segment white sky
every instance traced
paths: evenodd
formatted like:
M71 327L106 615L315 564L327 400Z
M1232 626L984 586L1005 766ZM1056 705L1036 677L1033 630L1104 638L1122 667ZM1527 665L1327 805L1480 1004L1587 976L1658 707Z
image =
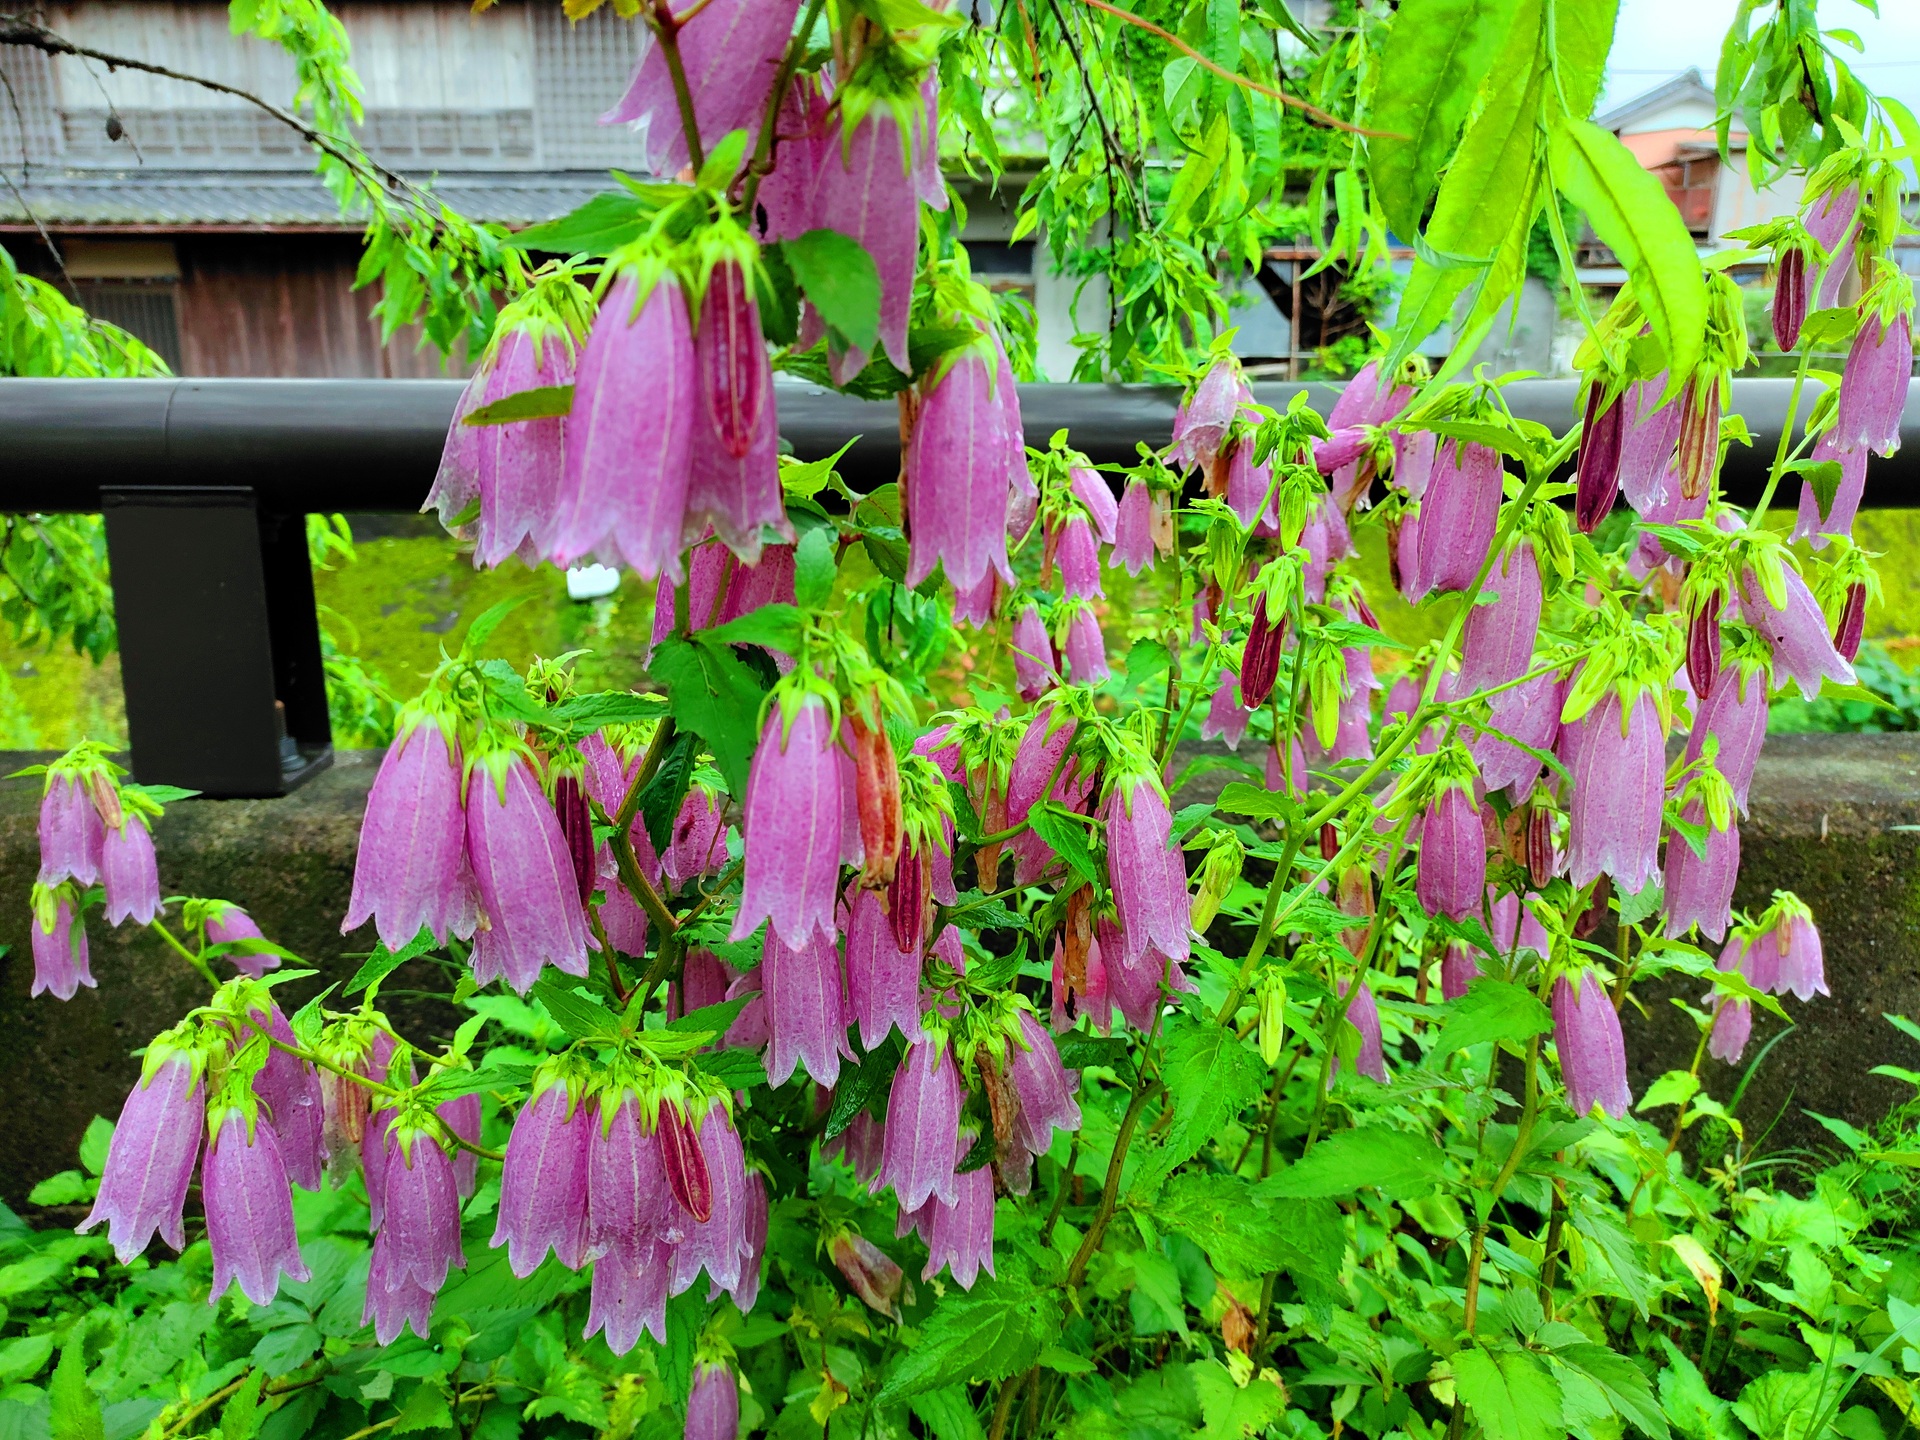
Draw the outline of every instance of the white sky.
M1692 66L1712 85L1721 41L1736 9L1736 0L1622 0L1607 85L1599 107L1603 109L1633 98ZM1899 98L1920 114L1920 0L1879 0L1880 19L1856 0L1820 0L1819 13L1823 27L1853 29L1865 44L1864 54L1848 58L1868 88Z

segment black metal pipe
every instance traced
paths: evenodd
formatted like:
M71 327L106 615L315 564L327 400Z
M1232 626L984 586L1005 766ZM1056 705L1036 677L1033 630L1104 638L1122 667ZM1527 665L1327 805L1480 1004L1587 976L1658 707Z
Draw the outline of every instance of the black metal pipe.
M432 483L460 381L246 379L82 380L0 378L0 508L9 511L97 511L103 492L127 486L247 486L270 511L415 511ZM1129 463L1140 441L1159 447L1169 439L1178 392L1162 386L1032 384L1019 387L1028 443L1041 446L1060 428L1097 463ZM891 402L864 401L794 381L777 385L782 433L802 458L820 458L860 435L842 465L849 484L864 490L893 479L898 470L897 409ZM1780 378L1733 381L1731 410L1746 417L1755 444L1732 447L1722 476L1730 498L1750 501L1762 485L1785 415L1792 382ZM1884 507L1920 505L1920 384L1910 388L1902 428L1905 447L1892 458L1873 462L1866 503ZM1522 380L1503 391L1515 413L1563 431L1572 425L1576 380ZM1338 395L1335 385L1256 384L1257 399L1282 409L1297 390L1308 388L1323 411Z

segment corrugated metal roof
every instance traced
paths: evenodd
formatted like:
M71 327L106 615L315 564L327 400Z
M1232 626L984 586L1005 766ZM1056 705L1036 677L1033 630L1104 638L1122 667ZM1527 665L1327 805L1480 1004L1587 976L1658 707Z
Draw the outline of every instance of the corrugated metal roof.
M217 172L32 174L18 188L0 187L0 225L14 227L38 223L52 229L72 227L200 227L337 226L356 229L360 221L352 215L343 218L333 198L311 174L221 171ZM440 175L431 187L449 206L472 219L519 226L561 216L613 184L602 170L539 173Z

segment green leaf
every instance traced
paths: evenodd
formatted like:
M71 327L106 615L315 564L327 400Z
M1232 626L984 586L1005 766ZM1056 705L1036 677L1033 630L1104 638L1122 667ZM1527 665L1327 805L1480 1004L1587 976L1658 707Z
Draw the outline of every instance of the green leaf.
M746 129L742 128L730 131L711 144L696 181L701 188L711 190L724 190L739 170L746 155L750 137Z
M847 348L870 352L877 343L881 292L877 268L870 254L858 242L836 230L822 228L809 231L782 244L783 251L797 283L830 329Z
M1206 1423L1198 1433L1202 1440L1245 1440L1270 1433L1270 1429L1287 1408L1287 1396L1280 1386L1264 1375L1256 1375L1242 1386L1224 1364L1214 1360L1195 1361L1189 1368Z
M1843 476L1843 467L1839 461L1830 460L1816 461L1808 459L1788 463L1786 471L1799 473L1813 492L1818 506L1819 516L1824 524L1829 516Z
M573 977L565 977L564 982L543 978L534 984L531 994L542 1003L557 1025L575 1039L612 1038L620 1033L619 1018L595 997L575 988Z
M90 1175L103 1175L115 1127L114 1123L96 1114L89 1123L83 1135L77 1154L82 1166Z
M261 1388L267 1376L257 1368L249 1373L239 1389L226 1402L221 1414L220 1431L221 1440L252 1440L258 1433L263 1416L260 1409Z
M87 1385L87 1373L83 1350L83 1336L76 1334L65 1345L48 1387L50 1440L105 1440L104 1420L100 1402Z
M375 949L350 980L344 993L349 995L358 993L376 985L401 964L436 948L438 943L429 928L424 927L397 952L388 951L382 943L376 942Z
M678 725L703 739L727 785L730 795L744 796L747 776L758 739L758 715L764 691L757 675L722 642L715 642L704 632L688 637L671 635L659 643L649 669L668 688L669 708Z
M1590 1283L1610 1275L1617 1288L1598 1285L1606 1293L1618 1293L1630 1301L1643 1318L1647 1315L1653 1284L1639 1244L1631 1233L1611 1215L1588 1205L1573 1208L1570 1217L1575 1228L1590 1244L1597 1255L1589 1255L1587 1273Z
M37 1206L56 1206L76 1204L92 1200L97 1192L99 1182L77 1170L67 1170L55 1174L37 1183L29 1193L28 1201Z
M883 1042L865 1055L857 1066L843 1064L840 1080L833 1093L833 1101L823 1134L829 1139L843 1132L870 1102L890 1087L905 1051L898 1030L891 1032Z
M1477 1347L1459 1351L1452 1358L1456 1392L1488 1440L1557 1440L1566 1433L1561 1422L1561 1394L1558 1386L1536 1358L1524 1352L1510 1351L1496 1357Z
M1102 873L1089 848L1084 827L1077 818L1069 819L1066 813L1048 801L1033 805L1029 813L1029 825L1035 835L1044 842L1085 882L1097 887L1102 879Z
M1554 1358L1583 1374L1600 1388L1617 1414L1653 1440L1669 1440L1670 1429L1645 1373L1627 1357L1602 1345L1589 1343L1569 1345L1556 1350Z
M1584 120L1566 120L1554 130L1551 142L1552 169L1558 188L1585 212L1596 234L1621 258L1655 335L1666 352L1669 372L1677 378L1692 372L1703 355L1708 308L1707 286L1693 239L1661 184L1612 133Z
M676 730L673 739L664 752L654 774L643 789L639 800L639 813L649 839L657 855L664 855L669 847L674 825L687 794L698 759L698 739L689 731Z
M809 530L800 540L795 551L795 589L797 605L803 611L824 609L831 599L837 573L835 533L831 528L822 526Z
M1144 1154L1132 1183L1134 1191L1148 1194L1175 1167L1197 1153L1237 1115L1240 1109L1263 1092L1266 1069L1259 1056L1229 1028L1180 1014L1170 1021L1161 1074L1175 1112L1160 1149Z
M43 1333L19 1336L0 1343L0 1387L31 1380L42 1368L51 1356L53 1348L53 1335Z
M1000 1380L1028 1368L1059 1337L1061 1326L1060 1294L1051 1288L1040 1288L1010 1275L997 1280L983 1277L971 1292L953 1290L941 1299L920 1329L919 1343L893 1363L875 1401L882 1406L957 1384Z
M565 216L523 229L512 236L508 243L520 249L566 255L605 255L639 237L648 216L654 207L633 193L624 190L599 193Z
M570 384L536 387L514 393L470 412L464 417L463 424L470 426L492 426L544 418L565 416L571 413L575 387Z
M1135 641L1126 658L1125 664L1129 681L1136 686L1144 685L1147 681L1169 671L1172 663L1171 655L1160 641L1148 638Z
M733 1048L713 1053L699 1054L691 1057L692 1065L704 1074L729 1089L740 1090L764 1086L767 1081L759 1051Z
M986 1440L986 1434L963 1386L953 1385L929 1391L912 1397L907 1405L935 1440Z
M430 1378L421 1382L406 1399L391 1433L400 1434L418 1431L451 1429L452 1417L446 1396L439 1380Z
M122 790L136 792L164 806L198 796L202 791L173 785L145 785L128 783L121 786Z
M757 645L769 650L791 655L798 651L806 618L797 606L781 603L760 606L722 625L700 633L711 643L729 645Z
M469 624L462 646L462 652L470 657L475 656L503 620L516 608L531 597L527 594L522 594L497 602Z
M1484 976L1474 981L1465 995L1447 1005L1447 1018L1434 1045L1433 1053L1436 1057L1491 1041L1520 1042L1552 1029L1552 1013L1530 992L1516 984Z
M1279 1171L1259 1186L1262 1196L1304 1198L1349 1196L1361 1188L1374 1187L1390 1198L1415 1198L1433 1193L1444 1177L1444 1155L1427 1134L1369 1126L1338 1132L1319 1143L1305 1158Z
M1665 1416L1679 1432L1693 1440L1737 1440L1744 1433L1734 1422L1728 1403L1714 1394L1693 1362L1663 1335L1660 1339L1670 1365L1659 1374L1659 1390L1662 1409Z
M1390 133L1370 141L1371 174L1381 206L1393 231L1409 240L1416 235L1446 161L1511 24L1517 0L1405 0L1395 14L1379 58L1373 108L1367 118L1369 128Z
M1124 1079L1131 1081L1133 1070L1130 1045L1121 1036L1098 1036L1075 1030L1056 1037L1056 1047L1063 1069L1078 1070L1094 1066L1105 1066L1111 1068Z
M1258 820L1271 819L1286 824L1298 817L1300 810L1298 802L1283 793L1271 791L1246 782L1234 781L1223 786L1216 804L1217 810Z

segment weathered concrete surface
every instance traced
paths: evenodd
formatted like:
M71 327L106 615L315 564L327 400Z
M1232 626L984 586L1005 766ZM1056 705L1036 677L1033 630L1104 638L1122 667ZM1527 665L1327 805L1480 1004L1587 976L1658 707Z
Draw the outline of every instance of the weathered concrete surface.
M1766 747L1753 788L1752 816L1743 828L1744 873L1737 903L1758 909L1776 887L1795 890L1813 907L1823 932L1832 998L1785 1002L1799 1025L1770 1055L1743 1102L1741 1115L1757 1133L1779 1116L1768 1147L1828 1145L1827 1133L1801 1113L1803 1107L1866 1125L1908 1095L1907 1086L1865 1073L1879 1062L1920 1068L1920 1049L1883 1021L1885 1011L1920 1018L1920 834L1900 827L1920 826L1920 736L1778 736ZM0 941L10 948L0 963L0 1197L17 1206L38 1179L73 1165L77 1142L93 1114L113 1115L139 1070L130 1053L204 997L204 986L158 939L143 931L89 926L93 969L100 985L68 1002L26 998L32 975L27 897L37 866L37 780L0 782ZM307 959L322 975L290 988L296 1002L325 981L347 979L372 941L370 929L342 938L338 927L349 893L359 820L378 756L347 751L329 771L285 801L186 802L171 807L155 837L166 894L219 896L247 906L269 934ZM1636 1095L1662 1071L1688 1063L1695 1043L1687 1021L1648 986L1646 1017L1629 1013L1625 1027ZM423 1039L448 1032L449 1010L396 997L396 1017ZM387 989L445 992L448 985L421 960L398 972ZM1710 1060L1709 1087L1725 1099L1738 1077ZM1752 1055L1780 1025L1764 1014L1756 1019ZM0 774L37 757L0 755ZM1227 776L1215 774L1193 789L1212 790Z

